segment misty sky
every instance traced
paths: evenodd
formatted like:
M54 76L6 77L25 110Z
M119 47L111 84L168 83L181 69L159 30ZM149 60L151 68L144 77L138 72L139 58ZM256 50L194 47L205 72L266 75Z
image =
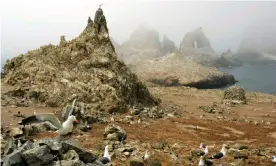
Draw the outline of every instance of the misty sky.
M97 4L103 3L102 7L105 14L110 32L110 36L120 43L124 42L137 27L142 24L159 31L161 38L165 33L171 39L175 41L178 47L186 32L191 31L199 27L203 27L204 32L209 39L214 50L220 53L230 48L235 51L239 46L244 30L252 25L259 25L260 30L264 27L276 24L276 2L208 2L204 1L200 2L178 1L138 1L130 0L126 1L114 0L79 0L81 1L71 0L5 0L1 5L0 9L1 13L1 60L12 57L21 53L25 53L29 50L38 48L42 45L51 43L58 44L61 35L65 35L68 41L80 34L86 26L88 17L94 18L94 14L97 9Z

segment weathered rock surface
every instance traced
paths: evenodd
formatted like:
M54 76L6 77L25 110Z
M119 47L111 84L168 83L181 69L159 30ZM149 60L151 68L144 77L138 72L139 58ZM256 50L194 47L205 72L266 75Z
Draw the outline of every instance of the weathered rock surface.
M126 131L123 130L120 126L114 125L110 125L105 128L104 136L107 140L112 141L120 141L120 142L126 139L127 138L127 134Z
M44 165L49 164L54 158L54 154L53 156L50 152L50 149L45 145L43 146L42 146L28 150L22 153L22 156L25 160L29 166L33 166Z
M146 105L155 105L156 101L149 93L147 89L127 67L118 59L113 46L110 40L105 17L100 7L95 14L94 22L89 18L87 28L78 37L70 41L66 41L63 36L60 46L51 45L41 46L39 49L30 51L24 55L20 55L7 62L4 67L4 81L9 84L21 88L16 94L27 99L32 97L44 103L48 106L55 107L65 106L67 102L72 102L75 98L85 104L85 112L81 115L85 118L90 117L95 109L104 112L121 112L126 111L127 107L139 104Z
M220 72L216 68L203 66L188 59L180 53L176 53L156 59L147 61L130 67L132 71L138 75L142 79L155 84L163 86L181 86L181 85L194 87L199 88L215 88L224 86L228 84L231 84L235 82L235 80L233 76L229 74Z
M159 33L155 30L147 28L147 27L142 26L138 28L131 35L129 40L123 43L117 51L121 59L127 64L133 64L142 61L151 59L162 56L161 49L161 44L159 38Z
M174 42L171 40L165 35L164 34L163 40L161 44L161 51L163 55L169 54L173 53L177 51L177 49Z
M244 89L240 87L235 85L236 86L232 86L228 88L224 91L224 95L223 99L225 100L236 101L236 103L246 103L245 89L244 91Z
M78 166L85 166L85 164L90 163L93 165L97 158L95 155L89 152L82 147L79 142L71 139L67 139L62 137L57 137L53 139L45 139L39 140L34 143L30 141L27 141L21 146L19 148L15 147L11 150L14 152L2 156L4 159L3 164L16 166L23 165L37 166L44 165L61 166L59 165ZM95 163L99 166L101 165Z
M214 50L213 50L209 41L209 40L204 33L203 28L199 28L191 32L186 33L180 45L179 50L179 51L185 55L186 55L194 61L205 65L207 64L211 64L215 59L215 58L217 55Z
M128 166L144 166L144 164L142 160L137 158L134 158L130 159L130 165Z
M242 66L242 62L240 61L235 57L234 56L231 50L229 48L226 52L222 53L221 57L215 61L214 61L213 65L216 67L235 67Z

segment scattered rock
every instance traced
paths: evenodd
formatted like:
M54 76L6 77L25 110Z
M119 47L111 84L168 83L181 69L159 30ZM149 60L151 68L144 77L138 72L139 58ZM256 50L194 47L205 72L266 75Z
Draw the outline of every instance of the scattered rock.
M234 159L248 159L249 154L248 153L247 151L236 151L235 153L234 151L233 157L234 155Z
M155 159L151 162L150 162L149 166L162 166L161 161L157 159Z
M16 166L27 165L26 161L23 159L22 154L24 152L29 149L33 148L33 143L30 141L28 141L24 143L19 149L4 157L3 161L3 165L6 166Z
M130 160L130 166L144 166L144 164L142 160L137 158L133 158L131 159Z
M8 132L10 137L14 137L15 138L19 137L23 135L23 132L20 128L16 127L12 127Z
M245 166L246 164L246 163L245 159L236 159L233 164L235 166Z
M105 129L104 136L107 140L114 141L120 141L120 142L126 139L127 138L127 134L126 131L125 131L119 126L112 124L110 125L108 125Z
M54 156L50 153L50 149L45 145L43 146L37 147L26 151L22 153L22 155L25 160L28 164L30 166L45 165L50 163L54 158Z
M77 144L76 145L75 141L69 140L70 141L66 141L62 142L62 152L64 153L69 151L70 150L74 150L79 156L80 160L84 162L85 163L92 163L97 159L96 156L89 152L85 150Z

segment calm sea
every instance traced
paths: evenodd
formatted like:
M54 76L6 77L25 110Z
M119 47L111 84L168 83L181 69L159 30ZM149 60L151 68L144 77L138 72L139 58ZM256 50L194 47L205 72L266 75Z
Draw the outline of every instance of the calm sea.
M221 71L231 73L235 78L238 82L236 84L242 87L246 90L250 91L268 93L272 94L276 94L276 64L259 64L249 65L245 64L245 65L240 67L234 68L220 68Z

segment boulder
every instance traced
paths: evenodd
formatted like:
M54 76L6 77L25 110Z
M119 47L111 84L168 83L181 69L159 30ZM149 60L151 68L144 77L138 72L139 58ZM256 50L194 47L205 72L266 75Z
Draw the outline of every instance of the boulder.
M142 160L137 158L134 158L130 159L130 165L128 166L144 166L144 164Z
M12 127L8 132L10 137L14 137L15 138L19 137L23 135L23 132L20 128L16 127Z
M87 165L82 162L83 161L77 160L62 160L60 161L54 161L49 164L51 166L85 166Z
M28 141L24 143L19 149L14 151L10 154L6 156L5 157L3 160L3 165L6 166L18 166L27 165L27 164L23 157L22 158L22 153L25 152L25 151L33 148L33 143L30 141Z
M223 98L224 100L228 100L237 101L237 103L246 103L245 89L244 91L244 89L240 87L235 85L236 86L232 86L228 88L224 91L224 95Z
M44 165L48 164L53 160L55 156L51 154L51 152L49 148L45 145L43 146L37 147L26 151L22 153L22 156L25 160L29 166L33 166Z
M126 131L121 128L121 127L117 125L111 124L112 125L108 125L105 129L104 133L104 137L108 140L113 141L122 141L126 139L127 137L127 135Z
M234 155L234 159L248 159L249 153L246 151L238 151L234 152L233 157Z
M62 153L65 153L71 150L74 150L78 155L80 160L84 162L85 164L88 163L92 163L97 159L95 155L89 152L82 147L75 143L76 142L70 141L65 141L63 142L62 143L62 147L61 149Z
M161 161L159 159L155 159L149 163L149 166L162 166Z

